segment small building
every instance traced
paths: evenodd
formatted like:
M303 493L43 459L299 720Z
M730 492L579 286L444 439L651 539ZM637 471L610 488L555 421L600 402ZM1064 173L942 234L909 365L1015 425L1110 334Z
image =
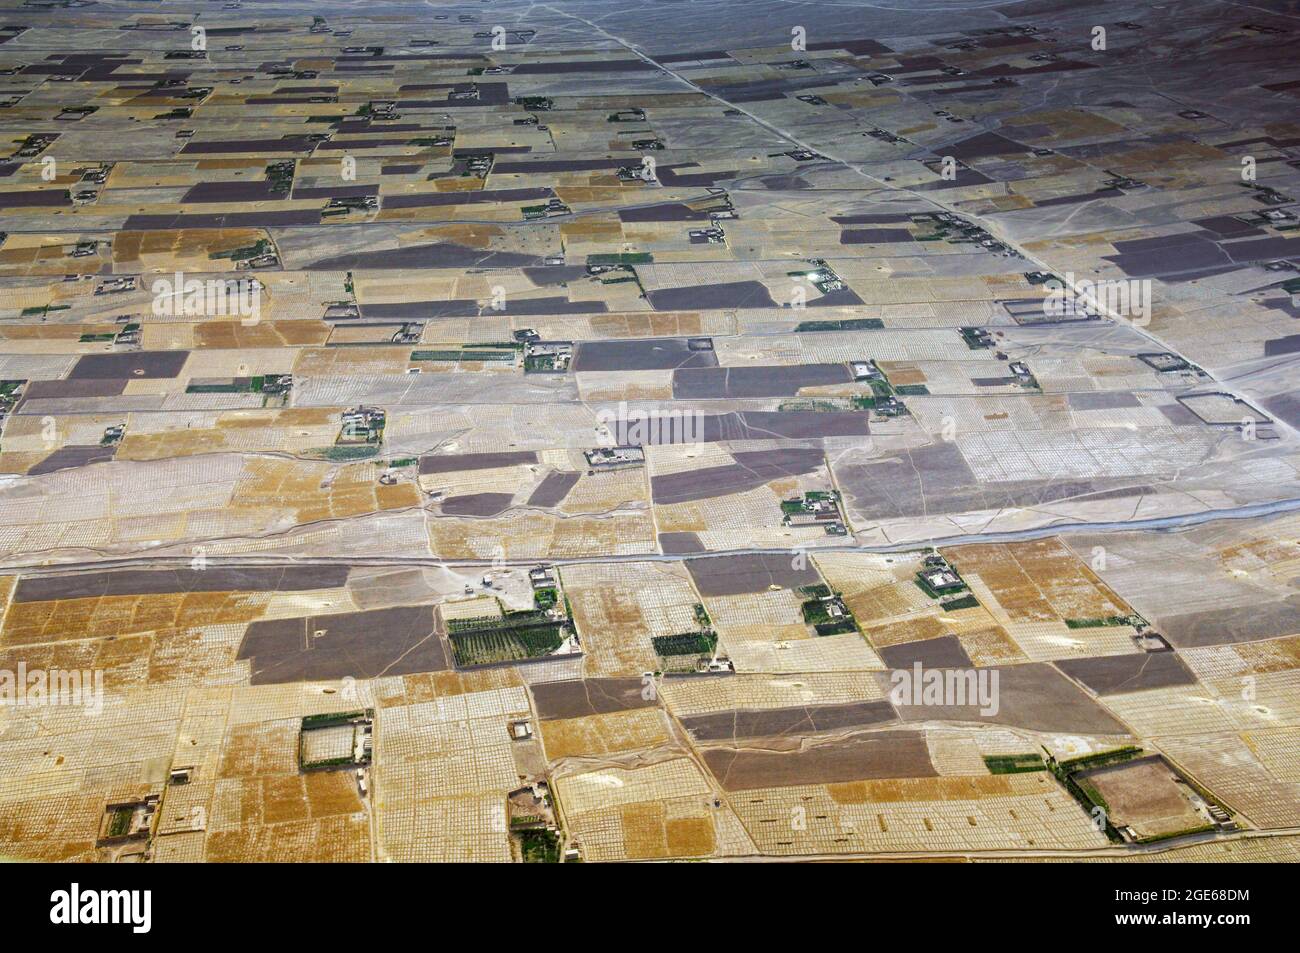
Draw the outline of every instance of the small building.
M705 243L714 244L720 244L724 243L725 237L725 233L723 229L719 227L714 226L704 229L693 229L689 231L688 236L692 244L701 244Z
M618 180L626 182L633 181L658 182L655 175L648 164L639 164L619 167L616 172Z
M1148 653L1168 652L1173 650L1172 645L1161 635L1153 630L1140 631L1133 636L1134 644L1142 651Z
M594 469L614 469L623 467L643 465L645 458L643 449L638 446L618 446L614 447L604 447L585 451L584 455L589 465Z
M105 804L97 842L99 846L138 839L148 839L152 834L161 798L159 794L152 794L138 800L109 802Z
M123 293L135 290L137 281L136 276L123 276L108 279L95 290L94 295Z
M359 306L353 303L338 303L327 306L322 320L331 321L358 319L361 317Z
M934 592L939 593L958 590L964 588L965 584L956 571L945 565L941 567L927 568L920 573L920 577Z
M855 381L864 381L883 380L884 376L876 364L874 360L852 361L850 366Z
M886 417L897 417L901 416L907 412L904 403L895 396L891 395L877 401L874 409L879 414Z
M376 195L368 194L360 196L331 198L327 204L324 213L360 211L370 211L378 208L378 199Z
M377 443L381 436L386 423L386 413L381 409L364 406L359 406L345 411L342 416L338 443Z
M1190 369L1190 365L1181 356L1168 352L1157 352L1155 353L1140 353L1136 355L1141 361L1156 370L1162 372L1173 372Z
M390 340L394 343L401 344L411 344L418 343L422 337L424 326L422 322L407 322L400 325L399 329L395 331Z
M265 395L272 396L288 396L292 388L294 377L290 374L269 374L264 376L261 392Z
M280 262L278 256L272 253L267 253L242 260L237 263L237 268L244 270L275 267L279 266Z
M543 372L562 373L568 371L573 357L573 343L567 341L545 342L534 340L526 342L524 353L524 372Z

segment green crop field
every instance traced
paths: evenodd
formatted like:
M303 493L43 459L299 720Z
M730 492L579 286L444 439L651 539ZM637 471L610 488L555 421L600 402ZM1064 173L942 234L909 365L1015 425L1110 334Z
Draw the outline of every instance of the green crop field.
M1042 757L1037 752L1013 755L990 755L983 758L986 766L991 774L1008 774L1046 771L1046 765Z
M711 655L717 644L717 636L707 632L699 632L653 637L652 642L656 654L660 656Z
M456 664L461 667L531 659L551 654L563 644L565 638L563 626L559 624L522 628L505 628L456 633L449 635Z

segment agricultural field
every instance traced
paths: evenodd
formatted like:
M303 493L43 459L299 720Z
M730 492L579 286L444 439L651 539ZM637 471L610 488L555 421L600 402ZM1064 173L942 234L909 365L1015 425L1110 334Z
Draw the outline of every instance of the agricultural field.
M1092 0L645 4L628 0L143 3L136 0L0 0L0 860L119 863L562 863L860 861L1297 861L1300 811L1300 87L1295 2Z

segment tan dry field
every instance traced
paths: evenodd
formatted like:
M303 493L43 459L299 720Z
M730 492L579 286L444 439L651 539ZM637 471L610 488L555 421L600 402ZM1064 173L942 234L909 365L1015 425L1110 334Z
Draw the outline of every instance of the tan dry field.
M566 828L582 842L584 855L596 861L667 859L677 857L703 857L721 853L754 853L753 846L728 807L714 795L706 779L690 759L672 758L635 768L604 767L557 777L554 783Z
M438 91L499 60L485 53L396 55L340 67L337 36L307 35L287 61L330 86L234 89L222 68L200 98L167 88L57 86L100 107L86 124L58 123L59 174L40 184L41 161L13 161L4 190L73 192L7 200L0 261L0 380L41 382L3 422L0 553L12 567L175 562L201 551L224 561L359 560L335 588L50 598L132 586L48 586L38 602L15 602L17 577L0 575L0 668L92 669L105 675L105 712L0 705L0 856L85 861L122 859L96 841L110 800L163 795L151 861L520 861L508 819L545 780L566 840L591 861L928 853L943 859L1063 851L1123 860L1048 771L994 776L985 757L1043 750L1062 757L1134 742L1148 757L1091 774L1114 819L1152 837L1194 829L1200 821L1168 765L1229 807L1242 827L1300 828L1300 622L1296 622L1300 518L1222 520L1195 530L1112 532L1110 520L1254 504L1295 484L1294 400L1286 382L1292 305L1235 248L1281 259L1289 227L1231 224L1268 206L1224 173L1245 141L1279 163L1300 122L1160 112L1144 100L1085 106L1101 74L1033 66L1049 40L1001 26L941 54L971 79L876 87L844 66L907 72L905 52L826 48L807 53L814 66L773 62L774 47L679 56L646 87L645 75L547 30L489 98L439 116L455 145L425 146L417 115L387 126L358 105ZM822 466L750 487L689 485L686 474L745 460L758 438L646 449L646 467L606 473L586 464L600 403L670 403L694 381L680 368L650 368L651 338L708 337L723 369L877 361L895 387L927 387L896 420L871 413L872 439L773 437L762 448L815 447ZM471 670L250 685L253 662L237 659L251 622L299 623L335 612L417 607L441 646L449 622L530 606L529 566L554 562L583 652ZM1157 300L1145 339L1110 321L1035 324L1030 309L1048 289L1024 269L1135 276L1150 257ZM800 615L806 594L745 572L717 575L658 555L665 532L690 536L662 548L802 552L853 612L861 631L819 638ZM1002 675L1002 718L974 724L953 705L919 714L887 701L891 671L914 657L948 666L961 653ZM511 361L417 361L391 336L409 318L425 351L491 346L527 329L545 340L624 342L590 363L632 366L527 377L511 342ZM1033 534L1056 519L1095 522L1096 534L944 548L980 604L948 611L915 583L925 552L873 555L859 548L1002 529ZM256 277L263 287L260 320L151 315L151 280L177 272ZM355 769L300 771L301 718L362 707L374 710L374 757L363 796ZM842 407L863 382L783 388L688 401L707 415ZM860 481L867 496L846 540L782 523L781 500ZM697 632L700 604L734 672L661 677L653 638ZM489 453L534 450L537 464L378 479L385 461L431 453ZM336 461L341 412L365 401L389 412L384 443L364 460ZM1199 841L1178 856L1208 860L1300 860L1300 836ZM1232 437L1242 404L1204 391L1218 380L1279 419L1278 433L1244 451ZM356 152L357 190L379 195L380 207L319 218L345 152ZM824 258L847 287L805 314L790 306L791 279ZM286 404L254 393L187 392L194 380L293 373ZM947 207L1036 260L1020 262L911 214ZM965 155L975 180L941 185L914 150L943 140ZM1163 259L1170 239L1238 264L1191 279ZM1130 625L1067 626L1139 613L1152 619L1177 650L1145 656ZM400 16L358 27L354 41L392 52L410 41ZM652 135L666 147L661 182L619 179ZM112 337L127 320L142 324L140 352L174 352L137 371ZM737 206L721 244L691 241L725 193ZM1133 357L1154 344L1205 366L1162 375ZM586 275L588 255L646 253L632 274ZM91 17L82 26L167 30L166 16ZM1242 27L1214 35L1229 57L1270 46ZM116 155L104 187L75 196L104 144ZM965 434L948 454L920 455L950 414ZM528 221L520 207L554 193L575 213ZM231 252L272 241L279 263L250 271ZM144 127L179 105L194 112L188 135ZM292 192L261 190L275 159L293 159ZM222 62L255 69L264 58L253 43L227 46ZM810 319L881 319L873 332L800 326ZM957 327L989 326L998 350L966 349ZM960 96L1006 67L1018 76L996 95ZM363 321L326 322L325 307L349 300L368 310ZM1038 391L995 375L1022 358L1034 369ZM1265 60L1264 92L1285 91L1286 60ZM47 119L38 94L5 114L18 123ZM557 96L556 110L525 118L524 92ZM470 150L493 153L491 173L461 174ZM166 65L162 51L136 48L137 75ZM567 77L572 58L598 63L596 81ZM888 188L864 191L854 169L874 168ZM176 229L173 222L276 222L281 224ZM127 434L107 455L93 448L118 423ZM1137 175L1151 188L1103 186L1107 175ZM69 446L53 463L74 465L28 478L28 469ZM1196 87L1165 50L1174 89ZM648 114L621 125L608 112L637 105ZM793 86L824 96L831 108L795 101ZM929 108L955 92L959 117ZM446 319L438 302L477 303ZM167 771L184 764L193 780L172 785ZM503 289L513 307L481 311ZM424 195L465 204L401 204ZM105 279L139 276L124 294ZM146 133L113 139L115 122ZM1031 472L1053 491L1033 498ZM781 153L794 142L827 155Z
M562 568L561 577L585 655L584 668L587 676L631 676L654 670L657 665L651 639L656 636L676 634L696 629L692 606L699 601L684 570L655 563L628 563L608 566L584 565Z
M1033 622L1060 619L1089 619L1128 615L1132 610L1116 595L1072 552L1055 538L1020 543L952 547L943 553L959 572L977 574L1012 620Z
M43 325L36 326L20 325L12 325L0 327L0 340L16 342L23 341L56 341L76 345L82 335L115 333L121 329L116 324L106 323L83 323L77 324ZM75 347L71 350L81 350Z
M268 320L249 325L238 321L207 321L194 325L194 347L199 348L211 348L236 350L248 348L322 347L329 338L331 327L324 322L311 320Z
M594 757L641 749L655 748L670 743L672 738L667 728L663 712L656 708L642 708L578 718L551 720L542 723L542 735L548 759L553 762L572 757Z
M347 376L354 374L377 375L404 375L409 364L407 350L398 348L358 346L346 348L305 348L297 352L293 365L293 374L307 377Z
M522 687L524 683L517 668L503 666L461 672L449 671L409 674L396 679L382 679L375 683L376 702L381 707L394 707L429 702L439 698L447 698L492 691L500 689Z
M447 558L484 559L502 551L506 559L535 559L573 557L599 552L622 554L650 553L655 551L653 527L647 514L615 514L605 518L573 517L558 519L536 512L523 512L500 518L476 519L442 518L428 521L430 544L435 555Z
M872 781L748 790L730 801L763 852L782 855L884 851L958 851L992 849L1096 848L1107 843L1068 795L1042 773L977 778L938 778Z
M351 771L327 771L299 773L297 764L298 724L289 721L232 726L223 745L211 806L205 860L221 862L264 862L274 860L315 861L358 861L370 859L369 828Z
M108 596L40 602L13 603L6 614L0 635L6 647L67 640L116 638L163 629L180 629L219 624L243 624L260 617L265 612L266 600L261 594L234 592L195 592L157 595Z
M1186 795L1173 779L1171 769L1160 759L1144 759L1084 773L1076 779L1099 793L1108 808L1109 819L1117 826L1132 827L1140 839L1166 836L1208 826L1208 822L1192 806Z
M293 522L298 525L418 506L420 502L418 489L411 483L379 484L374 466L370 464L357 464L335 468L325 464L297 463L260 459L246 463L243 477L235 484L230 507L237 509L284 508L291 510ZM333 478L323 488L327 476Z
M151 267L214 272L234 270L235 265L229 257L212 257L254 245L269 238L262 229L235 228L231 229L189 229L170 231L117 231L113 241L113 261L126 271Z
M225 412L218 415L214 427L176 429L150 432L128 425L128 431L118 447L116 458L124 460L156 460L204 453L266 451L301 452L330 443L337 433L339 424L336 412L323 408L287 408Z

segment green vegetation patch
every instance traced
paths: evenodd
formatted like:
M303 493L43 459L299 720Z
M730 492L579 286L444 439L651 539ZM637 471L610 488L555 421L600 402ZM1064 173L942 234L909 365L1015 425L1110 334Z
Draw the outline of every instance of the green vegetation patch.
M990 755L983 758L986 766L991 774L1010 774L1046 771L1047 767L1041 755L1034 753L1027 753L1014 755Z
M208 383L192 383L187 386L186 393L259 393L263 391L266 381L265 376L254 376L247 378L238 378L228 381Z
M565 625L559 622L547 625L531 626L523 628L499 628L449 634L456 664L460 667L524 660L549 655L559 649L565 640Z
M120 837L128 834L134 813L133 808L124 807L113 810L107 833L109 837Z
M368 459L379 454L379 447L375 445L336 445L329 447L319 448L309 451L311 455L337 462L344 462Z
M812 626L818 636L825 636L858 632L858 627L855 618L838 594L822 584L799 588L800 593L811 597L801 604L801 612L805 623ZM832 607L838 609L840 614L836 615L831 612Z
M717 645L717 637L712 631L652 637L652 644L657 655L666 657L673 656L691 656L712 655Z
M1088 770L1120 763L1130 760L1140 755L1143 749L1138 746L1126 746L1103 752L1086 755L1058 762L1058 769L1068 773L1073 773L1083 770Z
M358 719L369 718L373 716L373 710L353 710L355 711L323 713L303 716L301 720L301 728L305 730L347 724Z
M552 654L562 646L571 627L568 618L556 622L546 611L535 609L509 612L502 616L447 620L447 626L456 664L461 667L531 659Z
M554 356L549 354L542 354L526 357L524 363L524 368L525 372L556 372L556 364Z
M829 636L841 634L846 634L858 631L856 623L851 616L833 622L821 623L814 625L814 630L818 636Z
M833 621L826 608L827 604L818 598L803 603L801 607L802 613L805 623L814 625Z
M467 632L490 629L503 626L503 616L486 616L482 617L451 619L447 620L447 629L451 633Z
M653 262L653 254L646 252L639 253L610 253L592 254L587 257L587 264L603 266L648 264Z
M832 594L832 590L826 584L816 584L808 586L800 587L797 591L807 598L823 598Z
M838 398L836 399L819 399L815 400L801 399L782 401L778 406L779 411L833 412L842 412L855 409L848 399Z
M858 319L823 320L803 321L794 328L795 332L853 331L884 329L883 320L876 318L860 318Z
M513 362L515 358L515 350L483 350L450 349L446 350L416 350L411 353L410 360L416 362L452 362L469 361L490 362L494 361L507 362Z
M1081 619L1065 619L1066 626L1072 629L1103 627L1126 626L1135 625L1143 620L1136 616L1112 616L1103 618Z
M871 379L868 383L875 397L881 399L889 396L894 393L894 389L886 377L883 377Z
M560 859L560 844L558 834L553 831L545 829L520 831L518 835L520 841L523 858L525 863L558 863Z

